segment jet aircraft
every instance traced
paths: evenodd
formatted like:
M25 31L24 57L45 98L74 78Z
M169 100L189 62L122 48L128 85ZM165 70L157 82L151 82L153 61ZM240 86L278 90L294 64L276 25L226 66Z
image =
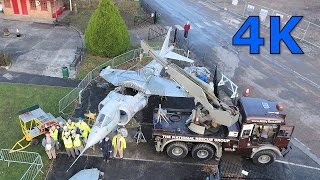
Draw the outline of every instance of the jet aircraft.
M160 75L164 67L155 60L153 60L138 71L114 69L107 67L100 72L100 76L110 83L117 87L107 95L105 99L100 102L98 107L99 113L88 137L85 148L69 168L68 171L78 159L87 149L96 144L110 134L111 132L116 131L119 126L123 126L127 124L135 114L146 106L148 102L148 98L152 95L179 97L188 97L185 90L173 80ZM173 52L174 46L169 46L169 42L171 27L170 27L166 36L162 47L158 55L163 58L165 58L193 63L193 60ZM138 92L134 95L129 95L124 93L125 88L131 88Z

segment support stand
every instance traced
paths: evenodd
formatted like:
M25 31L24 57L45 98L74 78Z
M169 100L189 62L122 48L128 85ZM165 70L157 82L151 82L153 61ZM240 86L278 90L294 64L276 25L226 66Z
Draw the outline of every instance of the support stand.
M141 127L140 125L137 129L137 131L133 138L136 139L136 143L139 144L141 142L147 142L141 129Z

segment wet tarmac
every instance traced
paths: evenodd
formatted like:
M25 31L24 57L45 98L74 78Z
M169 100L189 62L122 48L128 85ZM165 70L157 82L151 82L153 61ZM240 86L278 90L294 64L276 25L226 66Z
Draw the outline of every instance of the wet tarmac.
M63 154L59 154L58 158L55 160L52 171L47 178L50 180L59 180L68 179L74 175L74 174L83 169L97 168L105 173L103 179L113 180L120 179L126 179L132 180L134 179L149 180L151 179L156 180L158 179L175 180L204 179L206 175L201 169L204 167L190 164L183 164L167 162L149 161L126 159L121 160L113 159L108 163L105 160L104 162L102 157L81 157L75 166L67 173L66 170L72 162L73 159L68 159L67 155Z

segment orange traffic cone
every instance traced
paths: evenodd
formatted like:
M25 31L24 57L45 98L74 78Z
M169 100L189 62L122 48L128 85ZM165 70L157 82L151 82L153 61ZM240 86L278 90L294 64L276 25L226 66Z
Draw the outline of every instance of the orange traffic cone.
M250 93L250 89L248 87L245 92L243 94L244 97L248 97Z

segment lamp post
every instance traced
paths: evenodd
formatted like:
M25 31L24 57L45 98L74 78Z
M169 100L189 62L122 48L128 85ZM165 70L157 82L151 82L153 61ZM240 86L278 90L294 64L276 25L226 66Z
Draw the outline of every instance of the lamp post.
M69 0L70 6L70 11L73 11L72 2L72 0Z

